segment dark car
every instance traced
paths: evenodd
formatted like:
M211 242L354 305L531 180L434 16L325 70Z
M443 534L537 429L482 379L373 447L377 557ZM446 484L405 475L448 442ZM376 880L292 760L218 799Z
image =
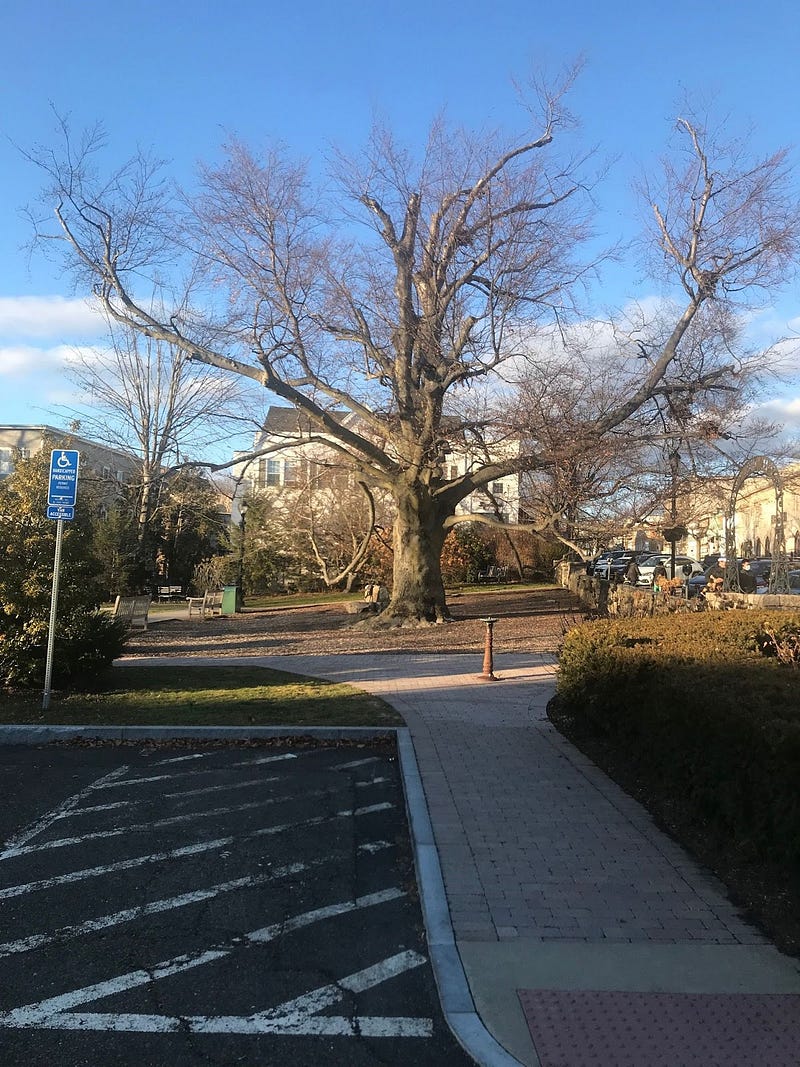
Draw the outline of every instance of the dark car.
M620 549L606 550L587 563L586 568L587 574L605 578L607 575L608 561L618 557L625 553L625 549L619 548ZM600 573L596 575L596 570L599 564Z
M608 569L608 579L611 581L623 581L630 563L634 560L638 563L652 555L650 551L631 551L623 554L611 560Z
M699 595L704 591L708 581L707 575L701 572L693 575L688 579L687 586L687 594L689 598L695 597Z
M758 578L768 581L770 574L772 562L771 557L760 557L749 560L749 571ZM743 560L738 560L740 568Z

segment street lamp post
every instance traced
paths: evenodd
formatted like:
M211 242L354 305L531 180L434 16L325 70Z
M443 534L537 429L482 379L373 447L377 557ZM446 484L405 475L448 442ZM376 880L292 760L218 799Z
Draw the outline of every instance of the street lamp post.
M248 507L245 501L239 506L240 520L239 526L240 532L240 540L237 571L237 589L238 609L244 608L243 580L246 524L246 515Z

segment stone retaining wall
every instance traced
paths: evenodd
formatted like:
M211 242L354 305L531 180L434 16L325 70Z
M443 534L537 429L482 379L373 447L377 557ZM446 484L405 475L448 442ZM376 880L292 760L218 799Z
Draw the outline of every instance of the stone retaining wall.
M702 610L703 602L697 598L686 599L685 595L674 595L664 592L654 593L650 587L634 587L622 584L614 584L586 575L584 563L563 562L556 565L556 580L564 587L575 593L592 614L625 617L636 617ZM727 592L723 593L707 593L704 599L705 609L717 610L742 609L800 611L800 596L788 594L751 594Z

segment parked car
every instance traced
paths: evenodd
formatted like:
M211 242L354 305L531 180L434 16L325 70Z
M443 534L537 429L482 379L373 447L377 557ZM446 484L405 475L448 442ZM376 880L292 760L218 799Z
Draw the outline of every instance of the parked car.
M638 585L653 585L653 573L658 563L663 563L666 568L668 578L671 573L671 553L662 553L649 556L639 564L640 576ZM703 573L702 565L698 561L683 555L676 555L675 560L675 577L684 578ZM685 572L684 567L690 568Z
M756 581L755 593L762 593L767 591L769 572L771 560L749 560L750 565L749 569ZM693 574L689 581L689 597L699 595L705 588L708 580L706 574ZM740 570L743 560L739 559L737 563Z
M761 578L768 582L771 568L772 561L771 557L759 557L750 559L749 560L750 565L749 569L757 578ZM741 566L742 561L740 558L739 565Z
M611 581L623 581L631 561L635 560L639 565L653 554L648 551L632 551L626 553L611 560L608 567L608 579Z
M703 592L708 582L708 578L704 572L700 572L691 576L688 581L688 597L690 598L698 596Z
M600 554L592 560L587 563L587 574L600 578L608 578L608 568L610 560L618 557L624 554L626 550L623 547L618 549L607 550Z

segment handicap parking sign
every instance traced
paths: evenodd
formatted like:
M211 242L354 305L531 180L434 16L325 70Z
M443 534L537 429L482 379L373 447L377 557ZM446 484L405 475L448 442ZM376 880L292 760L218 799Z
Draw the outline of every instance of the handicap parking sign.
M79 455L77 450L56 449L51 452L48 501L48 517L55 518L73 518L70 513L76 504Z

